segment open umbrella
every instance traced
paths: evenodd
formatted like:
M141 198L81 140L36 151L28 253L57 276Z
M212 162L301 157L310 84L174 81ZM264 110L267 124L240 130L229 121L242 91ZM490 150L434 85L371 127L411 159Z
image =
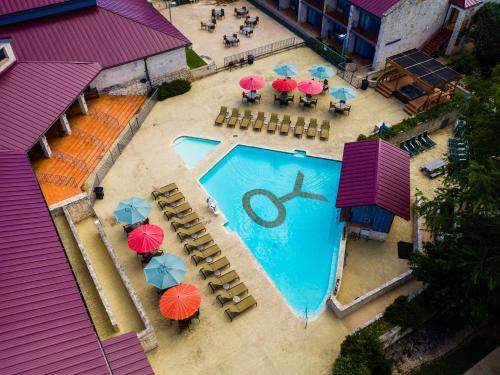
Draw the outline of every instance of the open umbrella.
M167 290L162 296L160 300L160 311L166 318L174 320L181 320L189 318L193 316L199 308L201 303L201 295L198 289L194 286L190 284L180 284Z
M260 76L256 75L251 75L241 78L241 79L239 83L240 85L243 89L253 91L261 89L264 86L265 82L264 78Z
M335 73L333 69L327 66L322 65L318 65L313 67L308 70L309 74L316 78L323 79L325 79L333 76Z
M119 203L117 208L114 213L118 221L128 224L134 224L142 221L147 218L151 210L151 207L147 201L141 198L132 197Z
M356 97L356 92L352 89L348 87L338 86L339 87L335 87L330 90L330 95L335 98L339 100L343 100L345 101L353 98Z
M144 270L145 276L148 283L162 290L179 284L182 280L186 272L186 269L182 258L169 254L165 254L165 255L153 257Z
M144 225L141 225L137 228L133 230L130 234L128 238L128 245L131 249L140 254L148 253L156 249L160 246L162 242L164 237L164 232L159 226L148 224Z
M291 64L277 64L273 70L276 74L280 76L289 77L294 76L298 74L298 70L296 66Z
M323 85L320 83L316 81L312 80L305 80L298 83L298 89L303 93L309 95L315 95L321 93L323 90Z
M276 80L272 83L272 87L278 91L283 92L289 92L293 90L297 87L297 82L294 80L290 78L281 78Z

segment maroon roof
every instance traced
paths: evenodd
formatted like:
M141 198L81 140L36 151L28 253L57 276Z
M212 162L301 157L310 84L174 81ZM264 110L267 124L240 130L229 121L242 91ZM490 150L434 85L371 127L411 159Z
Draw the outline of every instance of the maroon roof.
M450 0L450 3L465 9L475 6L482 3L482 0Z
M1 375L20 374L109 374L105 357L88 315L72 272L27 156L22 151L0 151L0 264L0 371Z
M385 12L391 8L401 0L351 0L352 4L380 18Z
M407 220L410 220L410 189L409 154L398 147L379 139L346 143L344 149L341 174L336 204L338 208L375 205Z
M146 356L136 333L131 332L102 341L102 344L114 375L155 375Z
M39 63L17 62L9 70L0 76L0 135L0 149L7 149L11 150L18 149L28 151L46 131L60 116L94 78L100 70L99 64L93 63Z
M21 12L27 10L46 6L64 2L69 0L0 0L0 16L8 14L13 13Z
M172 25L150 4L145 0L98 0L98 6L50 16L44 18L13 25L8 25L0 28L0 38L9 36L17 58L23 61L95 62L106 68L137 60L190 44L189 40Z

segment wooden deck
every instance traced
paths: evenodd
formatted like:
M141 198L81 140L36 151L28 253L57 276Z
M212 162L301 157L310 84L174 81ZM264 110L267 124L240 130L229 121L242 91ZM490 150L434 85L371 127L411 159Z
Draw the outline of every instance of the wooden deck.
M89 113L85 115L75 113L71 108L67 113L74 113L68 116L73 135L65 136L60 135L60 126L57 122L48 133L47 137L54 156L49 159L41 158L33 161L33 167L39 180L42 191L48 204L51 205L82 192L81 187L99 163L103 156L111 147L130 120L139 110L146 98L145 96L116 96L102 95L98 98L88 101ZM51 183L44 182L49 174Z

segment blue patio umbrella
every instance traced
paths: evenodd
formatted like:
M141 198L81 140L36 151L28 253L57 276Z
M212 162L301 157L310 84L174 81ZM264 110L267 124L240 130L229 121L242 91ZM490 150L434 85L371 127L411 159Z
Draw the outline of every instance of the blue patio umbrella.
M308 70L309 74L316 78L320 79L324 79L332 77L335 73L333 69L330 67L322 65L318 65L313 67Z
M335 98L339 100L343 100L345 101L353 98L356 97L356 92L352 89L348 87L347 87L337 86L339 87L335 87L330 90L330 95Z
M118 221L127 224L134 224L142 221L147 218L151 210L151 206L145 199L132 197L123 201L119 203L117 208L114 213Z
M168 254L153 257L144 270L145 276L148 283L162 290L179 284L182 280L186 272L186 269L182 258L166 253Z
M296 66L291 64L277 64L273 70L276 74L280 76L289 77L294 76L298 74L298 70Z

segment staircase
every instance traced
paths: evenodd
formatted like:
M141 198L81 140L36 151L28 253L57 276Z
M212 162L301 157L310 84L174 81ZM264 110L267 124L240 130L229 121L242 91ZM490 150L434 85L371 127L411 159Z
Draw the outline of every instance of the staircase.
M413 82L413 79L411 77L398 74L395 74L383 80L380 80L377 82L376 91L383 95L384 97L389 98L397 89L397 87L401 87L408 84Z
M431 55L435 53L437 51L450 39L452 33L449 29L443 28L438 32L431 37L424 45L421 49L425 54Z
M407 103L403 109L406 113L412 116L426 109L424 107L427 102L427 95L425 95ZM430 108L437 104L438 100L442 103L450 100L450 96L446 94L442 94L441 97L439 90L437 90L430 95L428 102L428 108Z

